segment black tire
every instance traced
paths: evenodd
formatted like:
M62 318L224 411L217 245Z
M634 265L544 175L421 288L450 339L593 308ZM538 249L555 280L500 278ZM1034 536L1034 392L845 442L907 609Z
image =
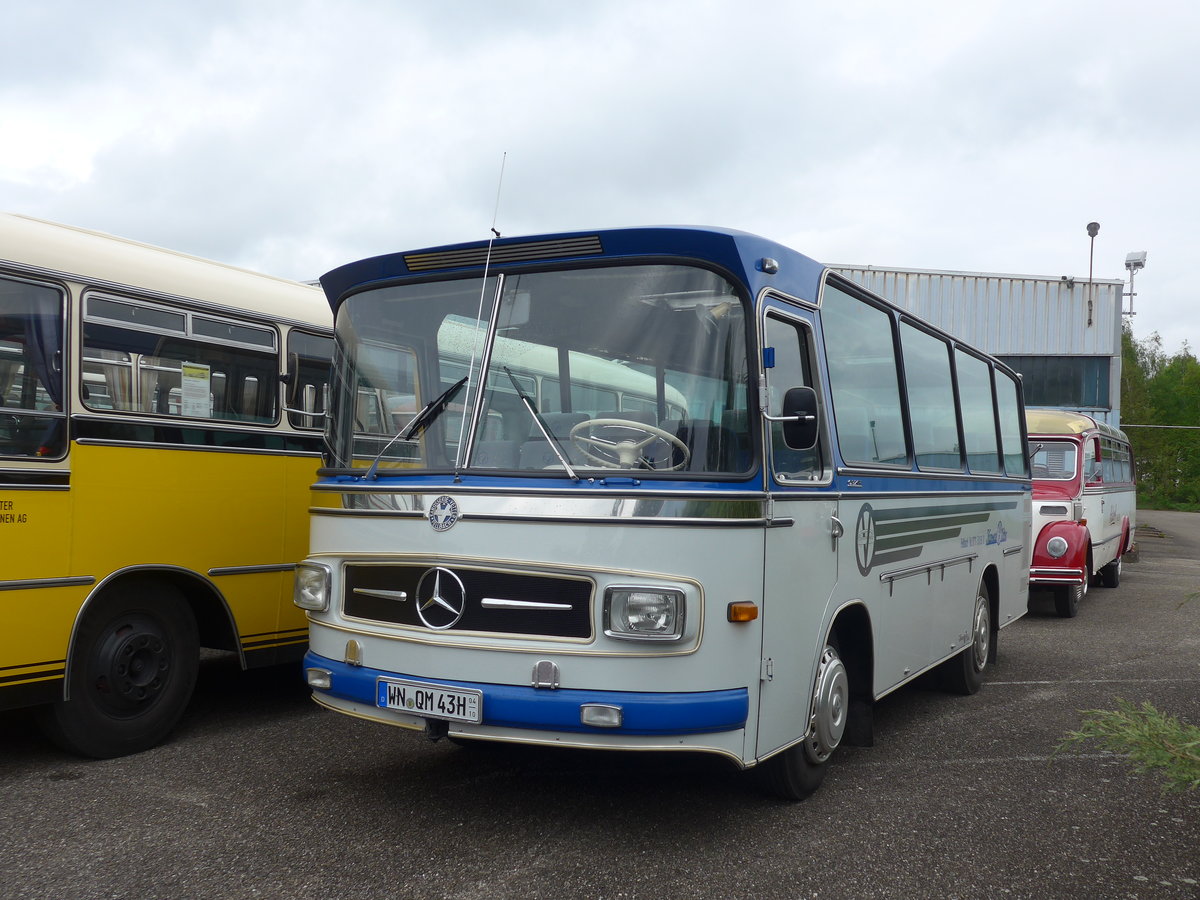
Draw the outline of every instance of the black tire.
M41 723L48 736L65 751L96 758L110 758L143 751L160 743L178 723L190 699L196 681L198 666L198 634L193 614L183 597L171 586L141 583L116 589L97 599L85 614L75 638L67 675L70 699L56 703L42 710Z
M1123 561L1123 556L1119 557L1103 567L1100 571L1101 584L1106 588L1114 588L1118 587L1120 583Z
M772 795L789 800L801 800L812 794L823 781L829 760L842 741L850 711L851 696L848 672L838 653L836 641L831 639L824 649L813 686L813 713L804 740L778 753L755 769L761 786Z
M942 688L952 693L967 695L976 693L983 684L983 674L994 652L993 642L995 638L990 607L990 593L986 584L981 581L977 589L971 624L971 640L967 647L954 657L942 664L940 672Z
M1078 614L1079 606L1084 597L1087 593L1092 579L1090 564L1084 574L1083 583L1079 585L1072 585L1056 587L1054 593L1055 610L1058 616L1068 618L1074 617Z

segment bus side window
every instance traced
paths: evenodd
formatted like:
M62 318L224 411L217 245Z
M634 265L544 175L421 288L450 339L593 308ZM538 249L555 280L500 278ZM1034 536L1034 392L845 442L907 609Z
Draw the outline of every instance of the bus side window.
M955 353L957 377L965 447L969 472L998 473L1003 472L996 424L997 420L991 380L991 369L986 361L956 348Z
M1085 484L1100 481L1100 470L1097 458L1096 438L1093 438L1086 441L1084 445L1083 456L1083 476Z
M58 289L0 278L0 431L0 454L7 456L61 457L65 453L64 404L62 369L62 296Z
M939 469L962 470L950 361L950 348L947 341L904 321L900 328L902 349L905 357L906 384L917 465L919 469Z
M822 300L822 318L838 443L844 460L848 465L904 465L907 461L907 448L901 416L902 404L896 362L896 350L890 314L827 283Z
M809 337L804 325L774 316L767 316L764 335L766 346L773 348L774 365L766 369L768 388L768 413L773 416L782 416L784 399L788 390L798 387L816 387L813 379ZM820 443L811 449L797 450L788 446L784 438L782 422L771 422L771 460L776 479L783 482L818 480L822 473Z
M85 296L82 400L90 409L110 411L138 411L155 415L272 424L276 415L278 358L276 332L268 327L192 314L147 302L111 298L97 294Z
M1021 388L1015 379L1006 373L996 369L994 372L1002 449L1005 472L1009 475L1025 476L1029 474L1028 459L1025 449L1025 428L1019 402Z
M315 415L304 415L289 411L289 421L293 427L319 429L324 427L324 400L330 380L330 371L334 340L330 338L293 329L288 336L288 363L289 383L286 407L292 410L303 410Z

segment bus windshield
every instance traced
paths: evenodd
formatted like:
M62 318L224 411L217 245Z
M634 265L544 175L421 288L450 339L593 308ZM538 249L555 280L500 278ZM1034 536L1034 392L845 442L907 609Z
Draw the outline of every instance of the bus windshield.
M733 475L750 471L753 460L748 414L748 366L745 303L728 281L708 269L678 265L625 265L389 286L353 295L339 308L332 452L338 467L443 471L464 469L514 472L625 470L639 474ZM465 376L467 385L428 413L422 409Z
M1067 441L1034 441L1034 451L1032 455L1033 478L1040 480L1072 480L1076 475L1076 463L1078 452L1078 445Z

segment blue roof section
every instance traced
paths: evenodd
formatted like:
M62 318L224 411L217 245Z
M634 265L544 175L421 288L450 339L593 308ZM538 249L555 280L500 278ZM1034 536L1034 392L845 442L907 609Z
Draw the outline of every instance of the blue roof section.
M608 229L500 238L491 243L493 255L503 248L517 248L524 244L562 242L597 237L603 251L547 256L544 261L558 265L570 262L593 263L599 260L642 259L700 259L727 269L754 294L767 285L803 299L815 302L823 265L776 242L751 234L730 229L687 226L663 226ZM490 242L484 240L387 254L349 263L328 272L319 279L332 308L336 309L349 293L371 286L406 278L482 271L482 264L450 265L443 268L425 266L415 271L408 264L415 255L423 257L466 251L485 251ZM490 272L543 263L536 253L516 261L490 261ZM779 262L778 274L763 273L760 261L767 257Z

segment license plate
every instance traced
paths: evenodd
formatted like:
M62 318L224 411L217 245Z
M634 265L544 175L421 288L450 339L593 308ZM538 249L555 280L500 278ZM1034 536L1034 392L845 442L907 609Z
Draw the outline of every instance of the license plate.
M377 683L377 705L382 708L394 709L423 717L467 722L479 724L482 720L482 691L447 687L425 683L380 678Z

